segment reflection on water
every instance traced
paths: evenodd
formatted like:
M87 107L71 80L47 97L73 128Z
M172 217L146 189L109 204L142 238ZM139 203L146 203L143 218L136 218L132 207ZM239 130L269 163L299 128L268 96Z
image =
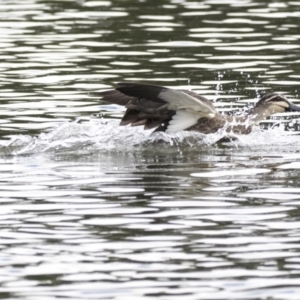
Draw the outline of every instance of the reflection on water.
M204 136L196 133L160 134L154 135L139 128L117 127L124 108L99 102L95 92L110 88L118 81L138 81L194 90L210 99L222 112L240 110L266 92L280 92L299 104L299 2L211 1L196 2L172 0L132 1L84 1L2 0L0 7L0 171L0 250L0 294L3 299L175 299L183 297L189 299L299 299L299 168L299 118L297 114L278 115L266 121L247 136L239 136L227 142L218 143L222 133Z

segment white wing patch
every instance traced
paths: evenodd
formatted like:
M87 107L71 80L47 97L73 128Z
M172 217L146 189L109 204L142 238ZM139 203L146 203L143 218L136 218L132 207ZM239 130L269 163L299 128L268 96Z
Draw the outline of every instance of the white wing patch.
M216 110L204 101L202 101L188 94L184 93L184 91L178 91L170 89L165 89L159 94L159 98L160 98L169 103L168 109L177 111L170 122L166 132L173 133L179 131L184 130L196 124L198 120L203 117L213 118L217 112Z
M180 131L188 128L196 124L199 118L199 115L193 114L190 113L184 110L178 110L169 123L169 124L166 131L168 133L172 133Z

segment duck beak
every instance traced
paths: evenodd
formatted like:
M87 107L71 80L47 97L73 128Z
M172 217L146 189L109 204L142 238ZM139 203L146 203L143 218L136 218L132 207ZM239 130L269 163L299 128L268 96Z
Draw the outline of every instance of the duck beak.
M292 112L296 111L300 111L300 106L298 106L290 102L289 103L288 111Z

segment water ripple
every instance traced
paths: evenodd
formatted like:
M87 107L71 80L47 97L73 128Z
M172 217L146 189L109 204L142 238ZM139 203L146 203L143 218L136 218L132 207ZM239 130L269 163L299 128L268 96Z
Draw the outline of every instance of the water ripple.
M112 88L117 81L138 81L194 90L211 100L220 111L233 113L266 92L280 92L298 103L299 57L299 2L208 0L193 2L184 0L148 1L63 1L3 0L0 6L0 134L0 226L0 293L3 298L10 299L166 299L299 299L299 168L299 114L280 114L264 122L249 135L236 136L227 142L218 142L225 134L221 132L205 136L197 133L185 132L172 135L160 134L154 135L139 128L117 126L125 109L101 103L95 95L99 90Z

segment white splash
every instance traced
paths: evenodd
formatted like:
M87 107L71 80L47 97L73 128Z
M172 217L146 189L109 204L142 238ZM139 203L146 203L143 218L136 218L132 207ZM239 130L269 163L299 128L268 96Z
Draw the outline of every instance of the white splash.
M267 149L271 147L289 147L294 150L299 149L300 143L300 136L295 132L285 132L283 127L278 127L266 130L256 127L250 135L236 135L232 134L228 135L225 130L219 130L218 133L205 135L200 133L184 131L172 134L161 132L151 134L152 130L145 131L142 127L118 126L119 121L115 120L92 120L84 123L72 122L65 122L49 132L41 134L35 137L28 135L18 135L10 136L10 140L0 141L0 151L4 154L16 155L46 152L53 151L75 151L81 153L85 151L120 151L122 152L147 150L156 151L176 151L186 149L197 151L217 145L235 148Z

